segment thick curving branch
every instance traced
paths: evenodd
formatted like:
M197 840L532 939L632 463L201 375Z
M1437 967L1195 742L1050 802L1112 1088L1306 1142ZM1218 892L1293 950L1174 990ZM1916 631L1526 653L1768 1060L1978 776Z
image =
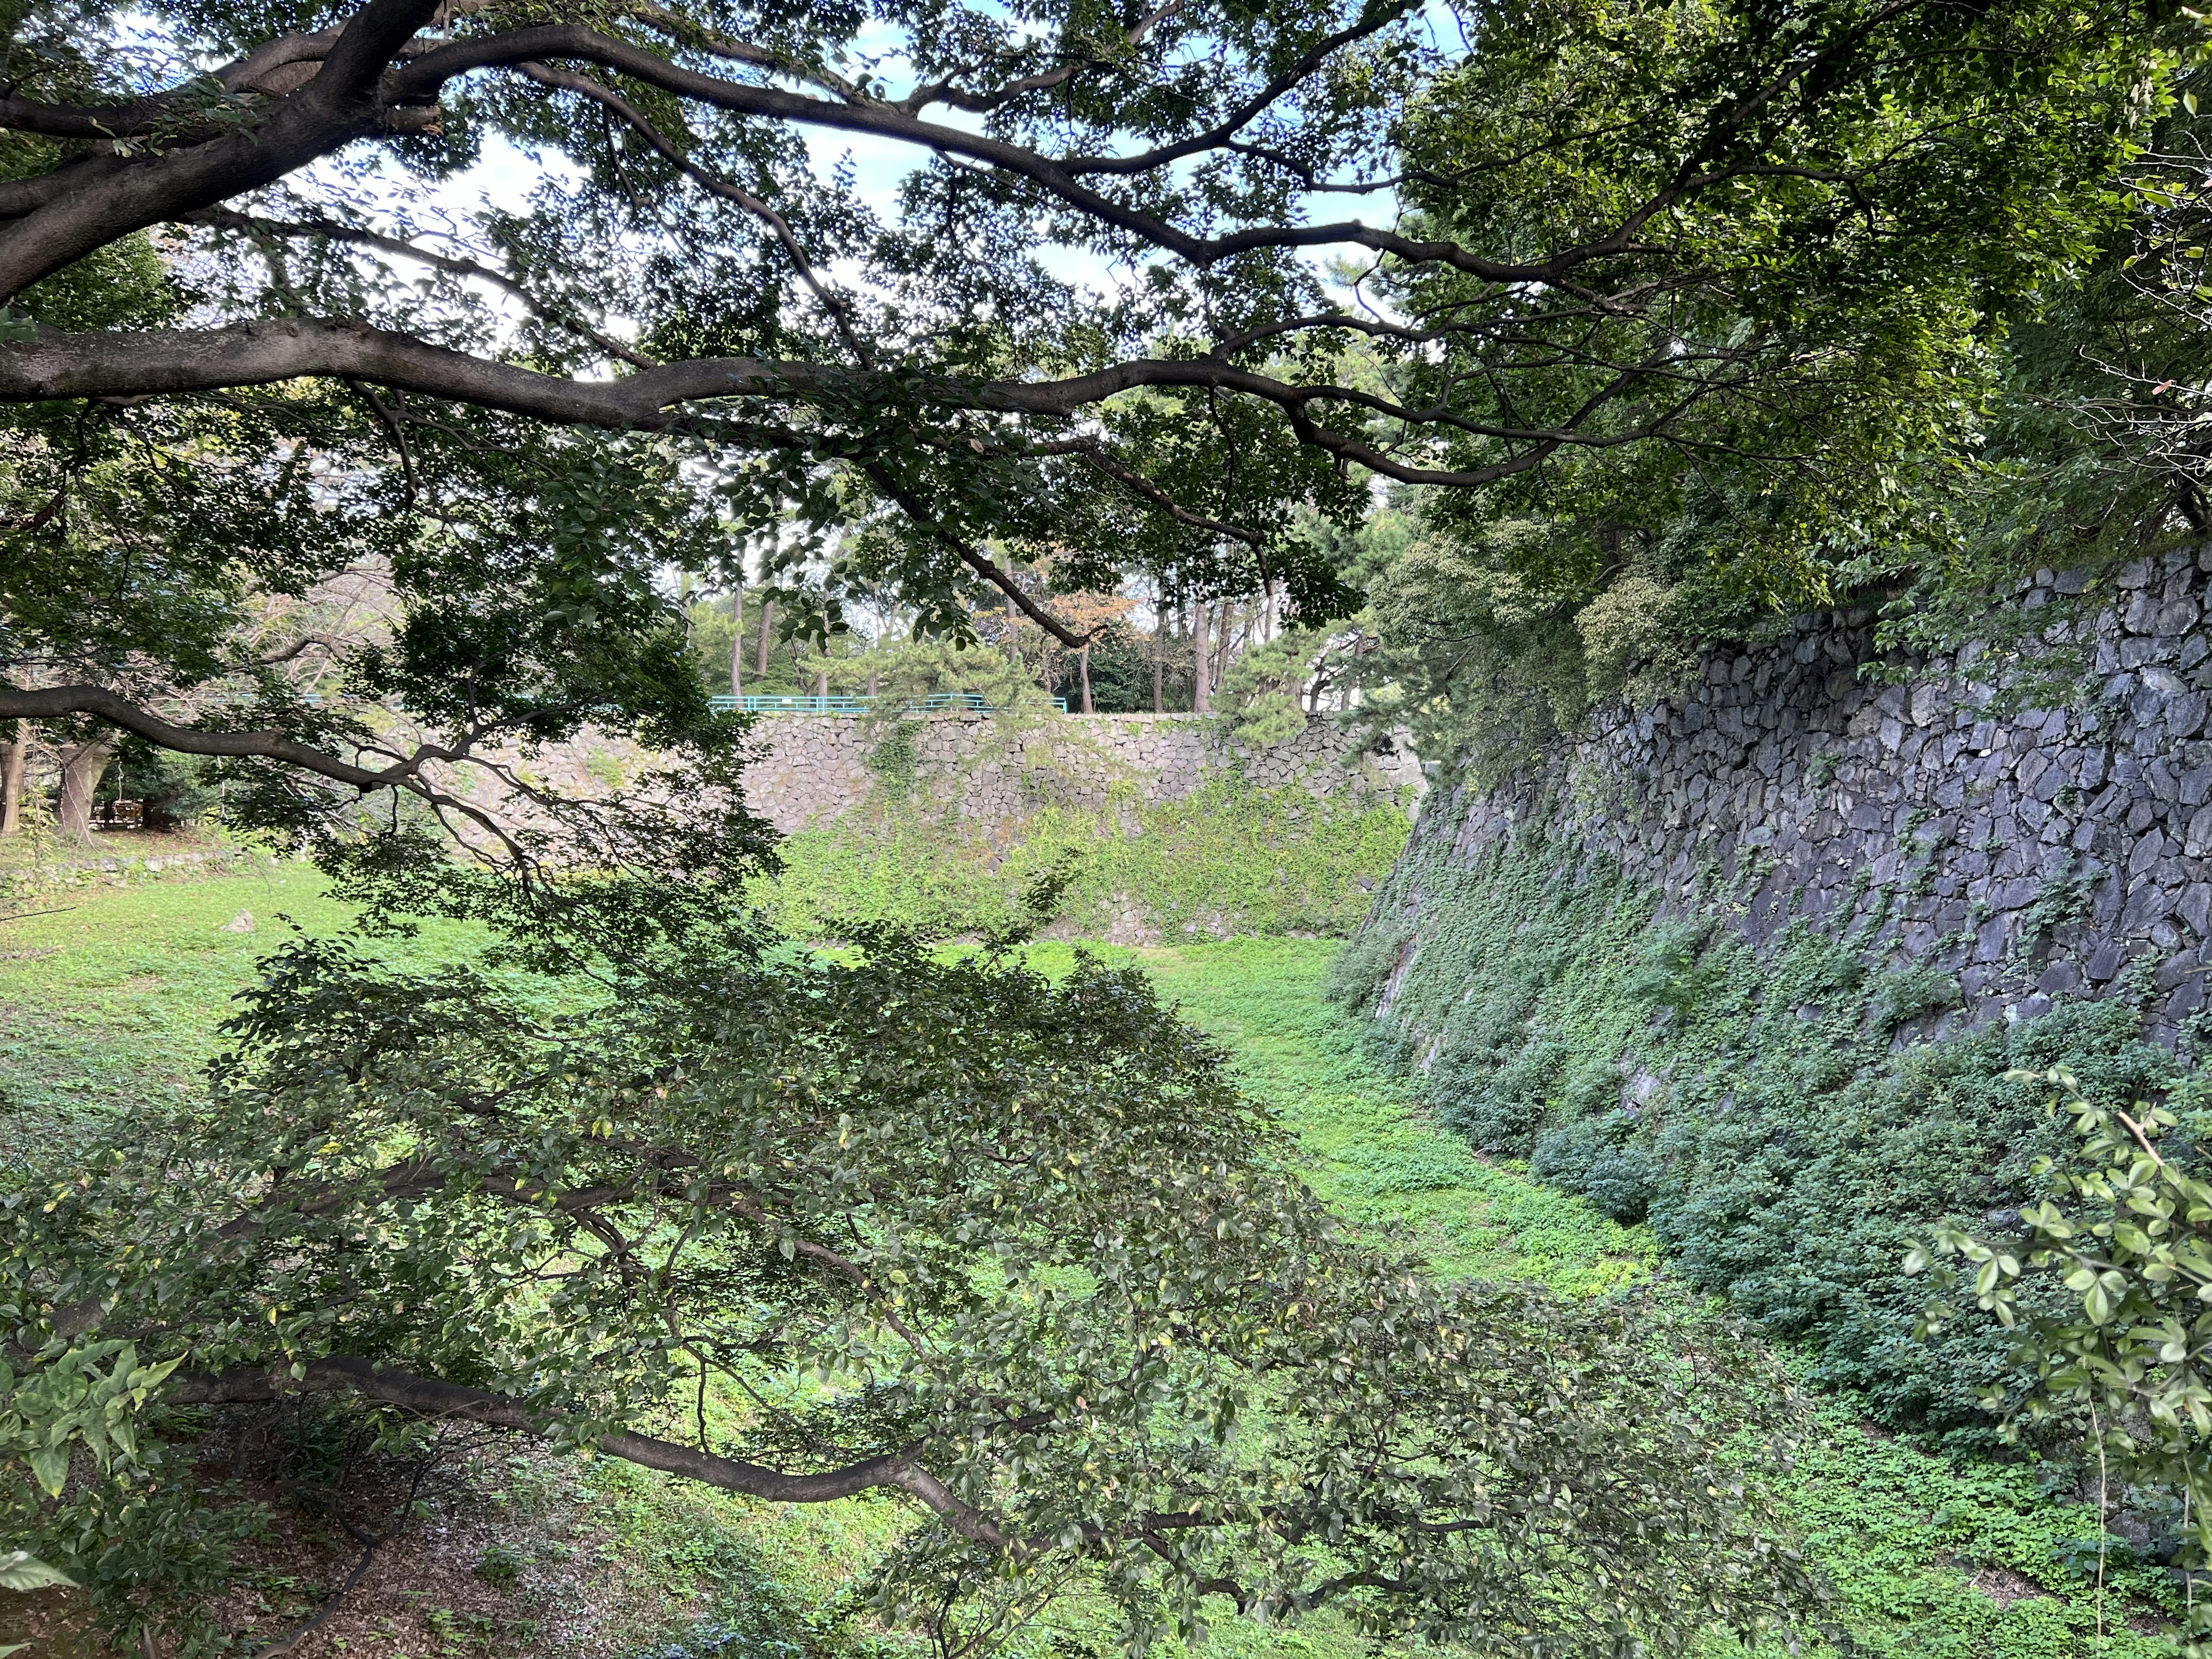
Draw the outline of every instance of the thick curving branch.
M76 334L43 330L35 340L0 347L0 403L193 393L309 377L365 380L434 399L459 402L556 422L624 429L675 431L690 424L682 404L732 398L844 400L865 392L896 393L939 408L1066 418L1123 392L1146 387L1213 390L1248 394L1283 408L1301 441L1399 482L1475 488L1526 470L1562 446L1613 447L1649 434L1498 426L1452 418L1449 423L1470 434L1525 446L1518 453L1479 469L1440 469L1408 464L1373 444L1321 424L1309 411L1316 402L1363 405L1414 424L1444 417L1401 408L1348 387L1294 385L1212 358L1129 360L1088 374L1048 381L975 381L942 377L910 383L855 367L749 357L710 358L667 364L609 380L574 380L470 356L362 322L278 318L212 330Z
M173 752L221 757L267 758L368 792L390 787L410 787L418 782L422 767L430 761L461 759L456 751L427 746L408 758L380 769L364 768L298 742L281 732L264 730L222 731L176 726L102 687L82 684L26 690L0 683L0 719L51 720L76 714L88 715Z
M451 81L483 69L520 70L527 62L561 58L592 63L671 94L736 113L799 125L865 133L977 161L1032 181L1093 221L1127 232L1203 268L1252 250L1354 245L1391 254L1408 264L1441 264L1492 282L1565 284L1576 267L1592 258L1627 250L1612 239L1533 262L1493 260L1450 241L1419 240L1353 222L1311 226L1261 226L1213 237L1200 236L1091 188L1074 168L1097 163L1097 171L1116 167L1108 157L1060 161L1013 142L926 120L886 104L834 101L686 70L647 50L578 25L546 25L453 43L422 54L391 78L392 96L399 104L431 104Z
M265 122L204 142L185 143L142 156L94 153L29 184L46 188L38 203L0 232L0 298L8 298L122 236L207 208L268 184L361 137L434 127L440 118L434 107L410 111L389 106L379 91L392 63L435 15L443 0L368 0L342 27L304 87L276 100Z
M87 684L23 690L0 681L0 719L49 720L82 714L130 732L172 752L220 757L268 759L355 788L365 794L385 789L401 790L418 797L440 813L460 815L496 841L528 878L528 859L522 846L493 816L477 805L433 785L424 770L432 763L470 761L470 747L481 733L465 738L459 748L425 744L381 769L363 767L297 741L280 732L264 730L216 730L177 726L103 687Z
M907 1455L882 1455L819 1474L793 1474L617 1429L589 1443L605 1455L723 1489L775 1502L809 1504L830 1502L887 1487L905 1491L942 1516L961 1535L996 1546L1006 1541L999 1528ZM522 1399L392 1369L352 1356L335 1356L306 1362L302 1377L283 1366L249 1368L217 1373L179 1372L173 1381L172 1398L179 1404L236 1404L262 1402L300 1393L352 1393L438 1419L465 1421L516 1431L545 1433L550 1425Z

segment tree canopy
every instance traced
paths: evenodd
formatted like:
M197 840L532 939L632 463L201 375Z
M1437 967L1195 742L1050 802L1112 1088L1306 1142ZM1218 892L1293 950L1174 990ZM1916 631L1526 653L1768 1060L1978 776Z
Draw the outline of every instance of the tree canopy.
M933 630L958 633L976 602L1012 603L1072 644L1082 637L1016 568L1046 554L1066 589L1109 589L1134 570L1192 598L1281 586L1308 625L1358 604L1308 523L1360 517L1376 479L1431 487L1443 520L1540 508L1559 526L1540 556L1595 581L1620 563L1620 530L1694 504L1705 559L1735 592L1786 605L1826 592L1850 544L1896 528L1899 469L1972 420L1990 342L2107 230L2118 169L2169 98L2166 24L2131 6L1859 0L1359 6L612 5L575 13L446 0L371 0L362 5L27 5L16 9L0 118L0 398L11 405L0 715L118 724L158 744L267 761L330 784L437 796L436 764L595 715L669 742L714 742L650 590L654 560L726 572L749 548L781 584L787 628L827 629L844 593L896 590ZM334 577L366 568L386 583L382 638L344 650L308 637ZM380 731L296 696L303 659L316 687L412 709L419 732Z
M1421 1632L1499 1652L1678 1651L1702 1629L1801 1619L1818 1604L1768 1511L1757 1437L1788 1431L1778 1376L1727 1326L1637 1295L1577 1306L1533 1289L1436 1283L1411 1255L1352 1238L1287 1170L1282 1131L1230 1084L1218 1053L1157 1002L1141 975L1085 964L1061 985L988 956L953 962L885 937L843 963L692 949L678 970L623 973L612 1000L574 997L553 1018L470 968L398 974L345 945L303 942L279 953L236 1018L209 1099L165 1121L134 1118L0 1198L0 1294L11 1311L0 1450L33 1478L0 1482L9 1533L111 1595L117 1620L192 1630L149 1536L189 1534L200 1483L172 1473L166 1411L332 1393L428 1417L530 1432L753 1496L799 1504L896 1491L933 1516L884 1566L876 1598L956 1654L987 1646L1077 1586L1118 1607L1133 1646L1192 1620L1207 1595L1269 1620L1338 1603L1376 1634Z

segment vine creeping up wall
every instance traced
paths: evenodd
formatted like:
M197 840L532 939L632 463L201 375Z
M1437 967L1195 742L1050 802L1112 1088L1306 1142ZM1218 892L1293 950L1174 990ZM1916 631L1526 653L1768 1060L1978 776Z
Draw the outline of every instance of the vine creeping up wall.
M1982 1435L1975 1391L2008 1371L1996 1334L1961 1326L1931 1346L1910 1336L1925 1289L1897 1271L1905 1240L1945 1213L2002 1230L2034 1185L2029 1164L2063 1139L2038 1090L2004 1081L2008 1070L2064 1062L2110 1097L2166 1091L2192 1134L2212 1133L2191 1066L2212 1026L2205 981L2212 964L2212 641L2203 619L2211 549L2093 576L2044 572L2013 601L2031 644L2027 664L1978 648L1873 677L1871 631L1850 618L1809 619L1781 643L1711 655L1694 687L1668 704L1600 711L1584 736L1493 787L1435 791L1359 936L1335 965L1334 994L1373 1017L1376 1036L1419 1073L1445 1121L1628 1219L1648 1219L1686 1274L1810 1345L1826 1378L1867 1390L1877 1416ZM2053 708L2013 707L2021 673L2063 663L2081 686Z

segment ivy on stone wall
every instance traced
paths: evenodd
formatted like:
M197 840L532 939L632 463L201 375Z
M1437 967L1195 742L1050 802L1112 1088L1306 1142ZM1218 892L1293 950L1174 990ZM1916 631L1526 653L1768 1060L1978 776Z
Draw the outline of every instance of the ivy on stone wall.
M1533 1170L1628 1221L1647 1221L1681 1273L1814 1352L1816 1379L1863 1389L1882 1421L1934 1427L1964 1443L1991 1437L1977 1391L2009 1376L2007 1340L1991 1328L1954 1328L1929 1344L1911 1336L1926 1295L1899 1270L1907 1241L1945 1217L2001 1226L2033 1188L2030 1163L2066 1139L2039 1091L2004 1080L2007 1071L2067 1064L2093 1092L2115 1099L2176 1087L2185 1108L2194 1097L2174 1054L2142 1038L2138 996L2068 1004L2045 1016L1969 1029L1956 1019L1957 982L1940 969L1875 946L1866 921L1839 934L1801 918L1755 949L1731 924L1733 896L1714 881L1674 906L1577 843L1527 836L1459 860L1442 841L1419 837L1379 894L1369 926L1332 968L1331 996L1377 1017L1374 1036L1395 1060L1418 1072L1441 1119L1492 1155L1529 1158Z

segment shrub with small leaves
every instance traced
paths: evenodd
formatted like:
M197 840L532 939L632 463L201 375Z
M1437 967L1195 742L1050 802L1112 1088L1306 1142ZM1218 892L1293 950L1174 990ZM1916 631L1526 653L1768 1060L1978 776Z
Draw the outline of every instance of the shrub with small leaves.
M1930 1273L1934 1291L1921 1330L1935 1333L1959 1317L1963 1299L2021 1334L2017 1355L2032 1379L2017 1396L1993 1386L1984 1399L2013 1435L2025 1421L2056 1418L2079 1430L2105 1479L2171 1486L2184 1495L2184 1565L2200 1570L2212 1559L2212 1186L2198 1166L2159 1144L2178 1120L2165 1106L2138 1103L2131 1110L2092 1102L2065 1069L2019 1076L2052 1088L2051 1110L2069 1114L2079 1144L2069 1158L2038 1160L2051 1194L2020 1210L2026 1241L1988 1241L1961 1227L1940 1227L1906 1255L1907 1273ZM2023 1316L2022 1290L2039 1278L2058 1279L2071 1298L2062 1314ZM2212 1606L2191 1599L2185 1653L2212 1656Z

